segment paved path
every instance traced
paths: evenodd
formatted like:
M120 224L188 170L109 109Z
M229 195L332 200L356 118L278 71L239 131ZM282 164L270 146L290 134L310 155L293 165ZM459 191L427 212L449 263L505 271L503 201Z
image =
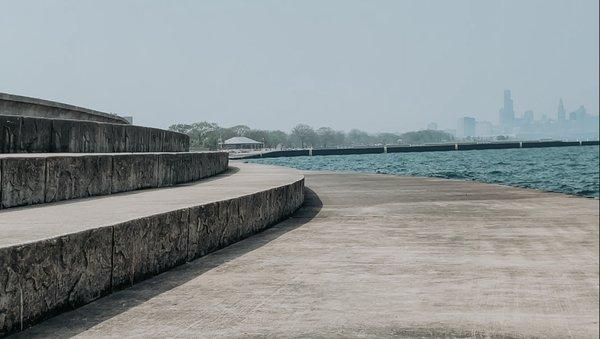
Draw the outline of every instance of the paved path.
M479 183L363 174L307 173L307 186L311 189L306 206L293 217L271 229L217 252L48 321L21 334L43 336L178 337L314 336L336 337L425 336L483 336L598 337L598 229L599 202L594 200Z

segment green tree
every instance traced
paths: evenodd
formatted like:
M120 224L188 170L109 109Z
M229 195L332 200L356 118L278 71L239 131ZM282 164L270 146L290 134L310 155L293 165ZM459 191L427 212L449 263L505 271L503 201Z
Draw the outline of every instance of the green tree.
M335 136L336 133L332 128L328 127L321 127L316 130L316 132L318 139L318 145L325 148L329 146L331 147L335 142L336 134Z
M236 135L234 136L239 136L241 137L246 136L246 138L248 134L251 130L251 128L245 125L238 125L228 128Z
M348 133L347 137L347 141L349 145L354 146L361 146L368 145L373 143L371 138L367 132L361 131L357 129L353 129Z
M404 133L400 137L404 143L416 144L433 143L437 143L453 141L454 137L450 134L442 131L434 130L422 130L420 131L415 131Z
M279 130L275 130L273 131L269 131L268 137L269 143L271 148L275 148L279 146L289 146L289 139L288 135L284 132Z
M292 136L300 141L300 145L303 149L307 145L313 145L316 138L316 134L313 128L307 125L303 124L297 124L292 130Z
M190 124L179 124L171 125L168 129L186 134L190 137L190 147L193 149L216 149L218 145L220 127L216 123L200 122Z
M402 138L398 135L393 133L380 133L378 134L377 134L376 138L378 142L384 145L390 145L397 144L399 139Z
M333 145L336 146L341 146L346 144L346 134L342 131L336 131L334 134Z

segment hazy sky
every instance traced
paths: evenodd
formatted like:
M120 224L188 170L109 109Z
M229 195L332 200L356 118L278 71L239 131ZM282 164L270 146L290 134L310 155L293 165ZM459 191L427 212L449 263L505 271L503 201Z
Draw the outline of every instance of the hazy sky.
M212 121L223 125L246 124L256 128L289 130L297 122L346 130L353 128L395 132L425 128L428 122L436 121L443 128L455 128L457 117L468 115L496 123L504 89L512 89L516 112L533 109L537 118L543 113L555 114L559 96L564 99L568 112L583 104L591 114L598 114L599 90L598 0L439 1L407 0L375 1L181 1L12 1L0 0L0 91L64 102L123 115L133 114L136 124L161 127L177 122Z

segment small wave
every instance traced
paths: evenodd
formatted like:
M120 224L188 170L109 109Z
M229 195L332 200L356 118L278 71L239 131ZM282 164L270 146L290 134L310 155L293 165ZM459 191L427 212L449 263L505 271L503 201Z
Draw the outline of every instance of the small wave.
M438 172L433 175L433 176L442 178L453 179L468 179L469 177L461 173L457 172Z

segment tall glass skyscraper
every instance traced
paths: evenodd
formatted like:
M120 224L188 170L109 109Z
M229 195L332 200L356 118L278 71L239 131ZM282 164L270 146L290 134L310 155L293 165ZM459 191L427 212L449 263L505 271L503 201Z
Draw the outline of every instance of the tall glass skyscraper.
M557 119L560 121L562 121L566 120L566 111L562 99L560 99L559 102L557 115Z
M503 106L499 112L499 122L502 127L506 129L511 129L514 125L515 114L513 106L513 101L511 97L511 90L504 90L504 97Z

